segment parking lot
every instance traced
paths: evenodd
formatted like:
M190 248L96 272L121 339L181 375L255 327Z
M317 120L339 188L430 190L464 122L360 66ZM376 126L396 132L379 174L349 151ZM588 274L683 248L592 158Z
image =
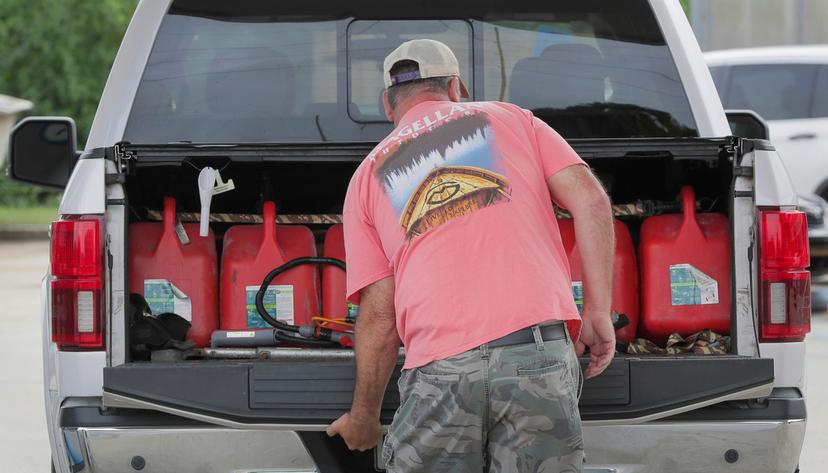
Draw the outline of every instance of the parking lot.
M48 243L43 241L31 242L0 242L0 298L3 302L4 313L0 323L0 342L4 355L0 360L0 381L5 391L4 403L0 404L0 455L4 460L4 471L24 473L49 472L49 451L43 406L39 295L40 280L48 265ZM828 451L824 447L828 442L828 379L824 374L824 367L828 360L828 319L824 312L814 313L813 330L808 339L807 379L809 419L807 436L801 465L803 472L820 472L828 463Z

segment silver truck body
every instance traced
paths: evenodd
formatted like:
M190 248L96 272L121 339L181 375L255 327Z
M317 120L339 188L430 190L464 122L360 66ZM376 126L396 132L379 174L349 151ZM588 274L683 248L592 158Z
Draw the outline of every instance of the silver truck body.
M107 246L112 256L108 292L107 352L60 352L51 341L49 275L44 278L42 301L44 379L48 432L56 471L66 473L72 471L95 472L136 471L128 459L141 455L150 471L203 472L313 472L320 469L291 424L259 426L227 423L208 414L200 415L115 396L103 397L103 370L126 362L124 314L127 291L123 286L126 257L124 239L125 215L122 207L107 206L107 200L122 199L125 190L121 184L105 184L105 173L114 171L115 163L102 158L80 160L66 189L59 214L106 214ZM739 355L774 359L775 382L688 406L677 411L621 421L585 421L584 432L589 471L631 473L672 471L795 472L805 433L805 417L754 421L735 421L710 419L686 420L674 416L726 401L760 399L769 396L773 390L790 389L804 393L804 342L763 344L756 343L756 298L751 279L756 276L756 258L749 260L747 250L755 239L755 206L797 206L796 194L779 157L773 151L755 150L744 158L743 167L753 167L753 176L739 176L734 187L744 193L733 204L735 263L734 268L736 325ZM161 21L169 6L169 0L141 0L129 26L102 95L86 149L110 147L122 141L129 112ZM701 137L729 136L728 123L701 52L679 3L674 0L649 0L675 59ZM63 428L62 415L67 408L87 407L96 409L102 406L162 411L207 424L154 427L79 425ZM730 464L724 453L738 445L739 460ZM83 465L81 470L72 469L72 465ZM302 428L322 429L321 425Z

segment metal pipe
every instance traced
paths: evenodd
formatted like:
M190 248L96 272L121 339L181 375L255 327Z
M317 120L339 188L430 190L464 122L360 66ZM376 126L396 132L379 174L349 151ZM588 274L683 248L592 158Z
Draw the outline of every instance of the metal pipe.
M258 349L254 348L208 348L197 349L194 353L194 357L201 357L211 359L253 359L258 357L257 354Z
M354 350L345 349L288 348L259 347L257 348L205 348L197 350L196 355L209 359L260 359L279 362L286 361L350 361L355 358ZM398 360L404 359L404 353L401 348L398 355Z
M204 348L201 353L205 358L220 359L265 359L271 361L349 361L354 359L354 350L342 349L289 348L263 347L256 348Z

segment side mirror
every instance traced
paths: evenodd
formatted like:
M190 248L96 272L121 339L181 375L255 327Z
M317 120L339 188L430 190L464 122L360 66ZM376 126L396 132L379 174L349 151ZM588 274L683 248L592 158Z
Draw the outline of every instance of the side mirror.
M27 117L19 122L12 131L11 136L9 176L13 179L28 183L57 188L65 188L78 158L76 139L76 127L74 121L67 117Z
M770 135L768 126L764 119L757 113L751 110L726 110L725 112L733 135L744 138L751 139L769 140Z

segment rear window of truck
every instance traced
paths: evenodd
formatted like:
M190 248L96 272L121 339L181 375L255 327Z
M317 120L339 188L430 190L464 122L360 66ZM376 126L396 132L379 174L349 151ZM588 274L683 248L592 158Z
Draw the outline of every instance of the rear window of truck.
M475 100L503 100L528 108L568 138L698 136L697 130L678 72L647 0L616 2L585 0L454 2L424 0L401 6L363 0L343 2L176 0L161 23L130 113L124 139L134 143L192 142L197 143L363 142L380 140L392 129L383 114L381 69L384 57L404 40L425 37L446 42L457 54L463 76Z

